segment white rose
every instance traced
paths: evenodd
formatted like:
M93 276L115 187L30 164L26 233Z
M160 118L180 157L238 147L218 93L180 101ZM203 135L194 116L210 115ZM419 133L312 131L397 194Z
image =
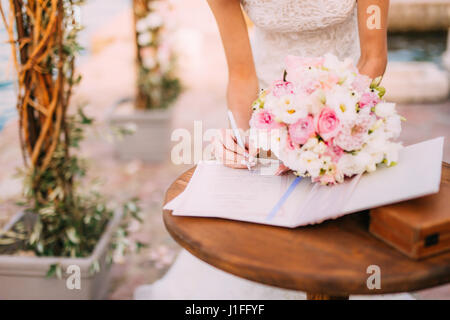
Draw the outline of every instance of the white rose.
M389 117L395 114L396 112L395 107L395 103L381 102L377 104L375 108L375 114L380 117L384 118Z

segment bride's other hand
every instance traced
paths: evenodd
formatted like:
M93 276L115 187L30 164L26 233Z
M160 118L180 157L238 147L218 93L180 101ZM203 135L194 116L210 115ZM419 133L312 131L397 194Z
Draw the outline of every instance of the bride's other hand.
M242 169L247 168L247 163L253 166L254 162L254 158L257 154L257 150L249 147L248 141L245 144L245 149L238 145L236 138L233 133L232 129L221 129L220 134L215 137L214 144L214 149L216 158L220 161L226 166L237 169ZM241 137L246 140L246 136L244 131L240 130Z

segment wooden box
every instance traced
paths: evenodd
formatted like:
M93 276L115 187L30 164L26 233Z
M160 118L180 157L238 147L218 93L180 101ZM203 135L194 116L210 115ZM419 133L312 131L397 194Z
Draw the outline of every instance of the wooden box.
M392 246L413 259L420 259L443 252L450 249L450 165L443 162L440 189L439 193L408 201L382 207L371 210L370 217L370 232L378 238Z

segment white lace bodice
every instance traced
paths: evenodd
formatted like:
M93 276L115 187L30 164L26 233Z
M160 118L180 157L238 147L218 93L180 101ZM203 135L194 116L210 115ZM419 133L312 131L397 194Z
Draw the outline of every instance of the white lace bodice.
M349 57L356 62L360 54L356 12L356 0L241 0L244 9L255 26L251 38L253 53L257 72L261 87L267 87L273 80L282 78L284 59L287 54L302 56L321 56L328 52L332 53L342 59Z

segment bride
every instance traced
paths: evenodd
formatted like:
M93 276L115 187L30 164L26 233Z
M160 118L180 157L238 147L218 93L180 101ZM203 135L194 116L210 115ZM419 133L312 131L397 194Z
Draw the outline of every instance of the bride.
M268 87L271 81L282 76L285 55L310 56L321 56L329 52L342 59L349 57L356 63L360 72L374 78L383 74L387 63L387 40L386 29L389 0L207 0L215 17L220 33L228 65L228 84L227 97L228 107L234 114L238 127L244 131L248 129L252 110L250 106L257 96L259 89ZM304 293L270 287L239 278L210 266L183 250L164 278L149 286L140 286L135 293L135 299L301 299L305 297ZM223 160L226 165L235 168L243 168L244 150L238 147L235 138L224 137L221 143ZM241 9L241 5L255 26L252 41L250 41L244 16Z

